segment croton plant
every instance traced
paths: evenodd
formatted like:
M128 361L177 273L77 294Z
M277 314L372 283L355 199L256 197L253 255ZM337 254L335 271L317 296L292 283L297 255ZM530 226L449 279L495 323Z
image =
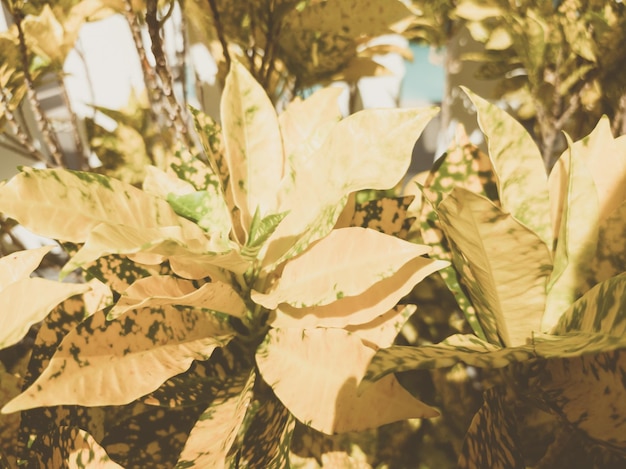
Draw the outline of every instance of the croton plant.
M626 174L626 136L613 138L608 119L603 117L589 136L570 144L548 176L539 150L524 127L502 110L465 89L476 109L479 124L487 140L488 155L477 149L461 131L449 151L434 166L420 187L423 198L419 213L421 240L432 247L431 258L452 262L439 272L464 312L473 334L455 334L440 343L417 347L393 346L379 350L371 361L361 386L362 391L383 377L408 370L446 368L461 363L480 368L503 368L505 385L489 388L468 432L460 460L460 467L523 468L538 462L525 459L517 433L519 420L509 396L511 390L527 413L530 403L559 416L569 435L577 433L623 462L626 455ZM553 450L557 458L564 458L563 447Z
M337 105L338 89L322 89L306 100L295 100L279 117L265 92L242 65L233 63L221 100L221 126L194 110L195 123L207 160L182 149L160 168L151 167L141 189L107 176L67 170L26 168L0 187L0 211L34 232L59 241L71 255L60 277L82 268L88 284L59 283L29 277L49 248L20 252L0 260L1 313L0 343L4 348L20 340L31 325L42 320L21 394L4 403L3 414L21 411L20 460L29 464L112 467L147 467L174 458L175 467L286 467L294 419L327 434L371 428L408 417L432 417L438 413L406 391L392 374L377 380L362 393L356 389L377 349L390 345L415 306L397 305L421 279L449 264L423 256L431 249L390 235L405 225L400 216L391 219L384 230L368 228L367 214L355 212L353 193L364 189L383 190L395 187L405 175L416 138L437 110L367 110L341 120Z

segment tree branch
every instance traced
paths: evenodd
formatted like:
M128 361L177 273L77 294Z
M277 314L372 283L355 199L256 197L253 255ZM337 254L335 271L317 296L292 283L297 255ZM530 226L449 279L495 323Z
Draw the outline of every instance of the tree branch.
M228 49L228 45L220 18L220 14L217 8L215 0L207 0L213 17L213 20L217 35L223 50L223 53L226 65L226 69L230 70L231 60L230 54Z

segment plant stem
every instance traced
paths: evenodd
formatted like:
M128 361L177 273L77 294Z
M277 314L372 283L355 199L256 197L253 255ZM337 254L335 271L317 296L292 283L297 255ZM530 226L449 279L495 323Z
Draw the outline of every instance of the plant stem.
M24 79L27 89L27 96L33 109L34 116L37 123L42 134L43 139L57 166L65 166L63 157L56 136L50 126L50 124L41 107L41 104L37 96L31 74L29 68L28 52L26 46L25 36L21 26L22 20L22 12L18 10L13 11L14 20L18 33L19 49L23 67Z
M69 112L75 148L78 155L78 169L83 170L89 169L82 138L81 137L79 129L79 125L77 117L72 107L65 83L62 77L59 77L59 81L62 92L63 99L66 107Z
M218 38L222 47L227 70L231 69L230 68L231 60L230 54L228 49L228 45L220 18L220 14L217 8L215 0L207 0L212 13L213 19L214 24Z
M193 144L189 138L187 126L180 106L174 94L173 87L173 81L162 46L162 42L160 34L161 30L161 23L157 18L157 0L147 0L146 21L152 44L151 49L155 59L155 70L161 84L161 91L168 105L168 112L170 121L179 138L183 141L188 148L193 148Z
M19 143L24 149L21 153L28 156L32 159L49 164L49 160L33 145L27 134L18 122L15 116L9 106L9 100L3 87L0 87L0 103L4 109L3 114L6 119L10 129ZM13 138L7 134L3 134L7 138Z

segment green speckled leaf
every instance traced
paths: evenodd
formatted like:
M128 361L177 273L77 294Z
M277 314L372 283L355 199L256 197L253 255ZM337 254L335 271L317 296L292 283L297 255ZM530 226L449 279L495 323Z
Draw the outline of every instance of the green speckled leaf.
M229 386L222 389L215 399L203 412L192 430L176 465L176 469L196 468L200 469L209 467L217 469L226 467L226 457L236 437L252 398L255 376L255 372L249 372L242 375Z
M503 341L503 345L522 345L533 331L539 331L545 303L545 287L551 268L549 250L539 237L509 214L505 213L486 198L462 188L455 188L438 207L439 218L453 250L458 251L456 268L477 310L478 318L490 342L495 343L498 339Z
M459 125L455 139L446 153L435 162L421 190L423 199L419 216L421 237L424 242L432 247L430 257L451 262L459 253L452 252L442 230L436 208L448 193L455 187L459 186L485 196L497 204L497 189L491 163L488 157L474 145L470 143L463 127ZM487 338L476 316L476 311L466 293L459 283L458 273L452 265L441 269L440 274L448 288L453 294L468 323L477 336Z
M594 182L584 159L583 147L569 142L569 150L561 158L569 165L567 190L562 206L561 221L554 256L554 269L547 287L548 292L545 312L542 322L542 330L548 330L556 324L559 318L583 292L584 281L589 275L589 270L596 252L599 227L599 202Z
M200 232L200 228L181 218L174 212L166 201L150 195L126 183L97 174L59 169L40 169L24 168L22 172L0 187L3 214L18 220L21 224L40 235L71 242L84 242L93 228L103 222L119 224L139 229L155 228L165 226L180 226L191 235Z
M623 336L626 331L626 273L625 273L604 281L594 287L579 299L561 316L557 325L553 328L552 333L562 335L572 331L593 332L602 332L616 336Z
M357 227L350 227L332 230L328 236L314 243L301 255L286 262L281 275L270 291L263 293L253 291L252 300L269 309L274 309L282 302L298 308L327 305L344 297L358 296L376 283L395 276L399 269L412 260L427 253L428 247L411 243L370 229Z
M497 178L499 197L503 210L510 213L519 221L534 232L548 247L552 246L553 238L548 191L547 175L541 154L534 141L522 125L503 110L485 100L467 89L463 88L476 107L480 126L487 139L489 152Z
M590 355L560 359L557 358L536 364L535 374L530 382L535 396L566 420L569 424L612 450L626 451L626 421L623 417L626 413L626 350L621 349Z
M499 388L491 388L483 394L484 403L473 419L464 440L462 452L459 459L459 469L485 468L496 469L524 469L526 466L518 445L517 429L514 415L505 399L505 392Z
M170 307L131 311L116 320L107 322L105 312L101 311L88 318L65 337L45 370L26 391L5 405L3 412L9 412L41 406L72 404L92 406L125 404L154 390L169 378L188 369L194 359L207 359L215 348L225 345L234 334L228 326L208 313L191 310L181 310Z
M361 388L366 389L370 384L392 373L421 369L448 368L458 363L484 368L500 368L516 362L520 362L535 358L553 358L572 357L619 349L626 347L626 337L617 337L599 333L571 333L565 336L539 334L530 339L528 343L520 346L501 348L480 339L476 336L457 334L437 344L416 347L404 346L395 346L378 350L371 361L365 374Z
M95 467L103 469L123 469L120 465L110 459L106 452L94 439L90 434L80 428L63 426L56 428L53 432L42 435L30 449L37 457L40 467L53 468L65 467L78 469Z
M397 237L401 239L406 239L410 228L415 218L407 218L407 209L413 200L414 196L396 197L386 197L356 204L350 226L362 227L372 229L388 235Z
M221 115L224 137L225 155L229 171L229 187L234 197L234 202L241 212L242 225L247 232L257 206L262 217L277 213L277 190L285 170L283 150L277 115L269 98L261 86L241 63L233 60L230 72L227 76L221 103Z
M169 194L167 200L177 214L192 221L209 233L218 233L227 238L231 228L231 222L228 209L222 197L213 191L197 191L192 193L181 195Z
M357 387L375 350L364 344L358 336L341 329L321 328L302 329L271 329L257 351L256 362L263 379L271 386L276 395L295 417L303 423L327 434L364 430L407 418L418 417L426 418L436 416L437 412L408 393L392 375L374 383L365 393L357 394ZM383 406L379 404L383 400L387 403Z
M263 266L268 268L300 253L311 243L327 235L336 223L350 193L365 189L385 190L396 186L408 169L414 143L427 124L437 112L436 108L418 109L387 109L365 110L352 115L334 125L323 144L304 162L296 168L294 192L283 201L280 211L290 211L270 239Z
M263 468L287 469L291 467L289 463L289 453L291 438L295 425L295 419L270 390L264 390L260 394L256 392L245 419L245 432L243 436L243 440L235 453L230 455L228 461L230 468L246 468L250 469Z
M87 277L95 278L106 284L109 288L115 292L120 293L124 291L133 283L137 280L153 274L150 270L153 266L142 266L132 261L125 256L113 254L104 256L85 266Z
M267 240L274 232L287 214L286 212L268 215L262 219L258 207L252 219L248 236L246 242L241 251L243 257L247 259L253 260L258 256L259 252Z

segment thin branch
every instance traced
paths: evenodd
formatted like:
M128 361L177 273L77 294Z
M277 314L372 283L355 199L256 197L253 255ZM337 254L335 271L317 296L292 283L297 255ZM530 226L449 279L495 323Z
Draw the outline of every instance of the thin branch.
M72 106L63 77L59 77L60 86L64 102L66 107L69 112L73 138L75 147L78 155L78 169L83 170L88 170L88 162L86 157L85 150L79 129L79 123L76 114L73 110Z
M220 14L217 8L215 0L207 0L209 4L212 13L214 25L221 45L223 50L224 57L226 64L226 69L229 70L231 63L231 57L228 48L228 46L224 31L223 26L220 19Z
M181 107L176 98L173 88L173 81L171 72L168 66L162 44L160 23L157 17L157 0L147 0L146 21L152 44L151 49L155 59L155 70L158 77L160 78L161 90L168 104L168 112L170 120L174 127L175 131L188 148L192 148L193 144L189 138L187 124Z
M133 10L131 0L125 0L125 8L124 15L129 25L134 44L138 54L150 105L150 114L156 124L160 123L159 114L163 107L163 95L158 83L156 74L149 62L143 42L137 16Z
M626 134L626 94L623 94L620 98L618 108L615 113L614 116L612 128L613 135L616 137Z
M181 15L181 20L182 50L177 50L180 69L180 77L182 86L183 104L186 109L188 106L188 88L187 79L188 77L187 66L188 42L187 29L188 31L186 15L184 14L185 0L178 0L180 5Z
M31 157L33 159L49 164L49 159L37 149L34 146L27 134L17 121L16 117L10 109L9 104L9 100L3 87L0 87L0 104L2 105L4 117L5 117L11 131L19 143Z
M36 121L42 134L43 139L51 154L53 159L58 166L64 166L64 159L54 131L51 129L50 124L43 111L35 90L34 83L30 74L28 54L24 33L22 27L22 12L16 9L13 14L18 34L19 48L22 61L24 77L24 81L27 87L27 96L31 104Z

